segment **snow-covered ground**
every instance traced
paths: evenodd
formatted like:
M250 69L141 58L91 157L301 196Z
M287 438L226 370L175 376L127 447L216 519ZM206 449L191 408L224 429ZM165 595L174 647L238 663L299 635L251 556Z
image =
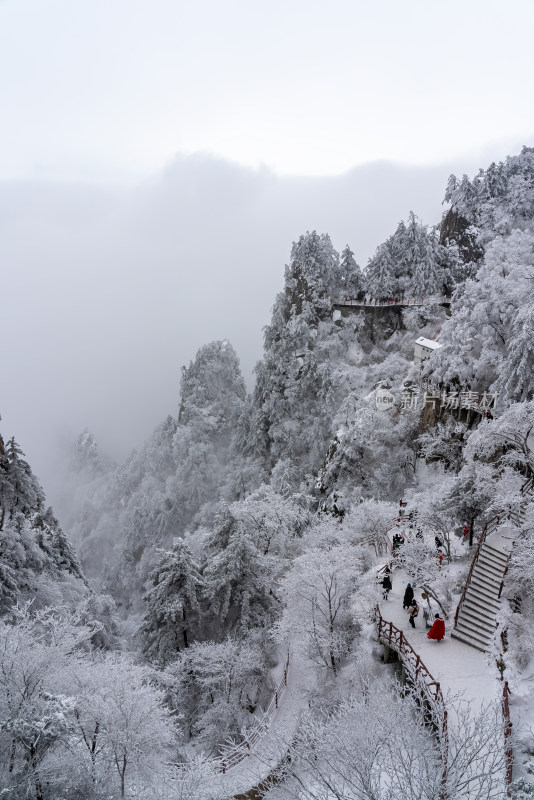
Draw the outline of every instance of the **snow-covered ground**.
M381 602L381 613L384 619L391 622L403 631L408 641L419 655L434 678L440 682L443 693L462 694L463 700L471 702L474 710L479 709L484 702L502 697L502 687L490 655L477 650L451 637L453 619L446 620L446 636L441 642L429 640L422 611L427 601L420 598L421 593L416 591L415 596L419 603L421 610L415 622L415 630L410 626L408 614L402 607L404 592L410 578L400 569L394 571L392 579L393 588L387 601Z

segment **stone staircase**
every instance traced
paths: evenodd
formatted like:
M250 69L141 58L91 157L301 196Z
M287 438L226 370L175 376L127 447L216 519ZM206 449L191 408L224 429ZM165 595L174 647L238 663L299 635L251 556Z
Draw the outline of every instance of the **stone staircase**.
M491 646L497 625L497 615L500 609L500 597L514 538L518 530L524 523L526 506L534 495L534 478L529 478L521 488L522 501L519 508L503 510L486 524L473 559L456 613L454 627L450 636L484 652Z
M481 546L479 553L472 571L465 597L458 614L456 625L451 634L451 636L485 652L492 642L497 624L496 619L500 606L500 593L510 554L496 547L486 540Z

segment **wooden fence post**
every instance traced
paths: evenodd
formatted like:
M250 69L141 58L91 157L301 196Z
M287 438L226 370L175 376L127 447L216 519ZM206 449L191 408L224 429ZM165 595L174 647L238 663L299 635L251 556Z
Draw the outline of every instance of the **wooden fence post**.
M447 715L447 710L444 708L443 715L442 730L443 766L440 796L440 800L448 800L447 795L447 779L448 757L448 738ZM438 688L439 684L437 684Z

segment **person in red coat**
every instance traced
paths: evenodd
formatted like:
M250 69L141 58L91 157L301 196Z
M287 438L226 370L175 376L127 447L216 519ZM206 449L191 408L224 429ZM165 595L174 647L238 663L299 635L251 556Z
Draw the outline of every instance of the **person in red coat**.
M434 622L430 630L427 634L428 639L433 639L439 641L443 639L445 635L445 624L443 619L436 612Z

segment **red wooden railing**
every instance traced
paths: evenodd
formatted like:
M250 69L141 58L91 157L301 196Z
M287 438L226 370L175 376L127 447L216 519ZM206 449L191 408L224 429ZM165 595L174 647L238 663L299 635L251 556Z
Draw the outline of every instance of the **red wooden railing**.
M488 535L498 528L500 524L506 517L506 513L503 511L496 515L487 522L480 536L470 567L458 605L456 609L454 620L454 627L456 628L460 611L466 596L467 591L469 587L473 571L479 557L482 546Z
M384 620L381 615L378 605L376 611L376 620L379 640L398 653L411 676L434 708L441 712L445 711L445 705L439 682L435 680L417 653L407 639L403 631L398 628L391 622Z
M503 686L502 707L504 722L505 753L506 757L506 781L508 788L512 781L513 757L513 752L511 743L512 723L510 715L509 700L509 693L510 695L508 681L505 681ZM510 792L508 790L508 796L510 796Z
M402 630L382 618L378 604L376 610L376 621L379 641L398 653L408 673L425 698L434 712L437 731L442 744L442 763L443 761L441 800L446 800L446 790L448 755L448 731L447 712L440 684L433 677L415 650L407 640Z

